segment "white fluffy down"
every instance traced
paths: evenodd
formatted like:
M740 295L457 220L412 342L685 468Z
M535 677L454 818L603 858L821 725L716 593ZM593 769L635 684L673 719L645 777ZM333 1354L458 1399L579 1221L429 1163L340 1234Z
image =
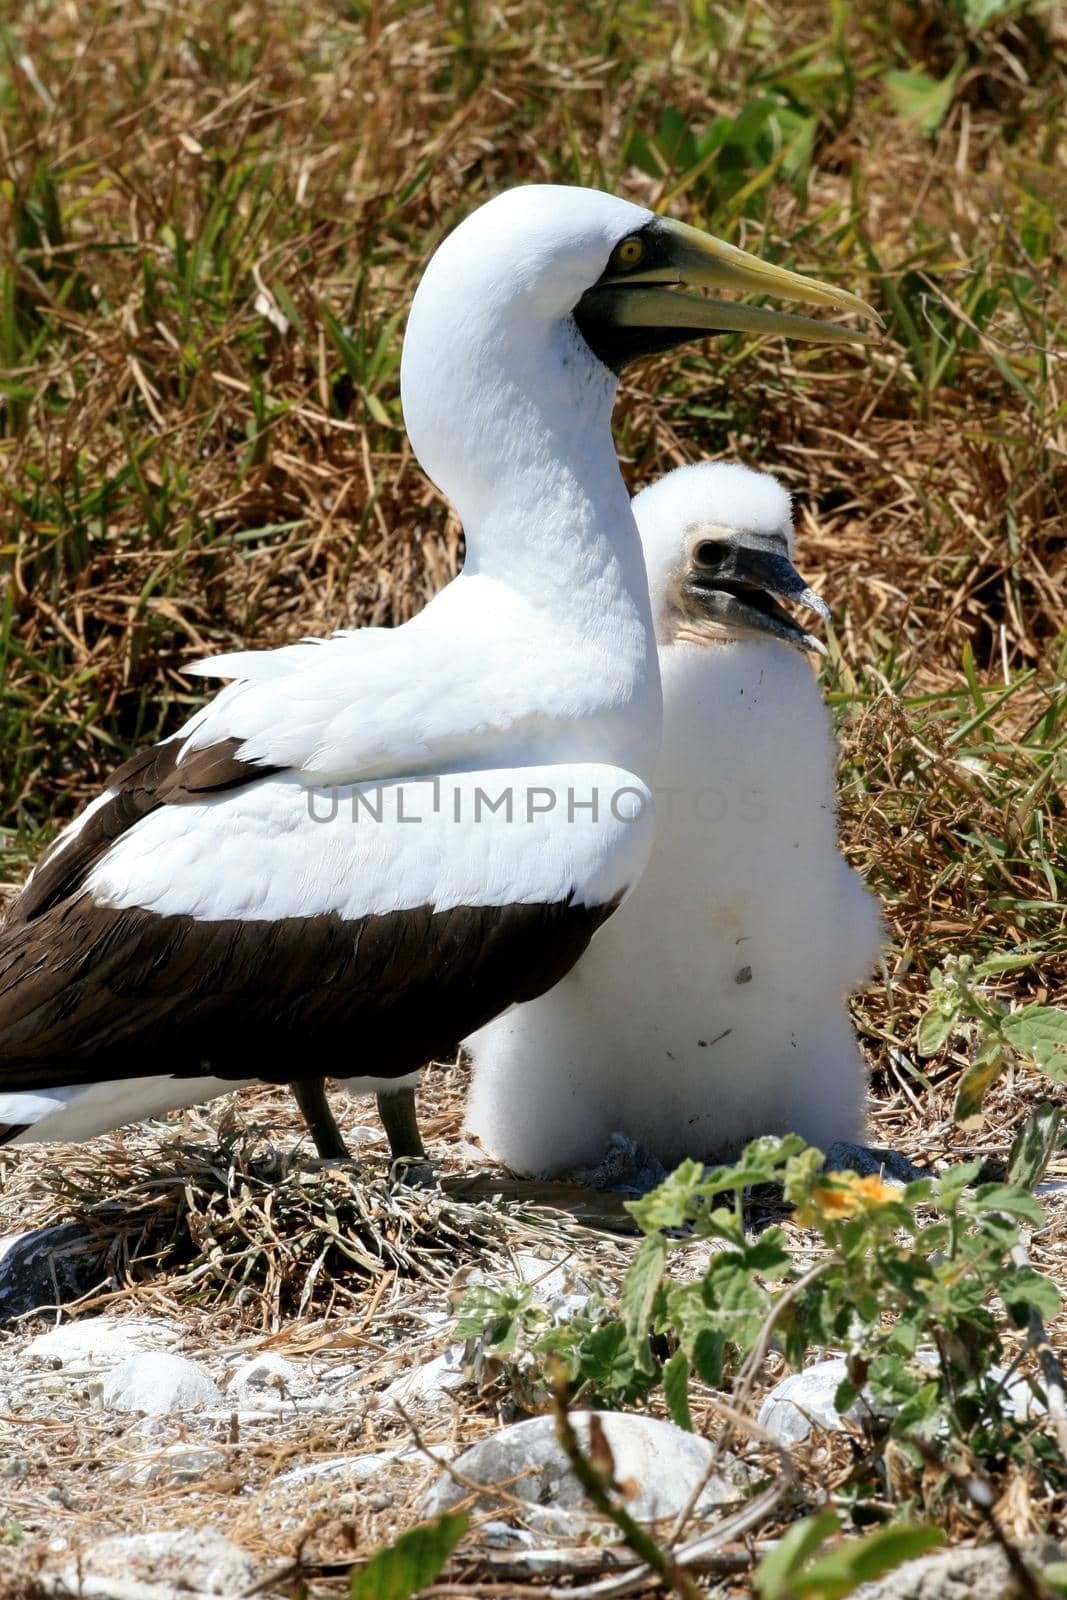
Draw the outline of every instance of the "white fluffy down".
M468 1042L476 1069L466 1125L490 1153L520 1173L556 1172L598 1160L616 1129L633 1137L665 1162L726 1155L755 1135L795 1130L824 1148L835 1139L855 1139L862 1129L865 1072L845 1002L876 962L881 926L877 903L837 850L834 778L835 749L828 715L807 660L780 641L749 639L661 647L665 739L656 776L657 836L649 868L624 907L598 934L580 963L549 995L500 1017ZM650 562L653 610L692 520L762 529L768 514L788 518L788 499L773 478L709 463L677 472L637 498L634 507Z

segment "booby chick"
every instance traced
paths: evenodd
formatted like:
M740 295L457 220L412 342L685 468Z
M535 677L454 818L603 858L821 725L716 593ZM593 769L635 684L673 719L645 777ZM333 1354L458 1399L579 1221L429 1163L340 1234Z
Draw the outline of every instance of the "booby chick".
M0 930L0 1141L77 1140L254 1079L292 1084L323 1155L345 1153L321 1090L323 1077L360 1072L359 1088L380 1093L394 1152L419 1153L409 1097L395 1095L421 1066L513 1002L534 997L561 977L640 875L654 832L648 788L659 736L660 690L644 566L609 427L618 370L629 360L727 326L827 340L859 337L853 330L671 290L669 284L719 285L866 312L861 302L624 201L592 190L536 186L505 192L468 218L434 254L415 296L403 349L401 401L415 455L460 516L468 542L465 570L418 615L397 630L362 629L265 652L239 652L200 664L202 674L233 680L174 735L129 760L42 859Z
M773 477L732 464L709 463L677 469L638 495L633 504L648 567L664 694L663 745L656 772L657 835L651 861L638 887L568 976L551 992L498 1018L468 1042L475 1069L466 1125L489 1153L520 1174L547 1174L596 1165L618 1131L670 1168L684 1157L726 1159L753 1136L795 1131L822 1148L858 1138L864 1121L865 1072L845 998L869 977L878 953L881 925L878 903L836 848L834 735L805 651L822 647L778 604L782 599L829 614L792 566L793 534L789 496Z

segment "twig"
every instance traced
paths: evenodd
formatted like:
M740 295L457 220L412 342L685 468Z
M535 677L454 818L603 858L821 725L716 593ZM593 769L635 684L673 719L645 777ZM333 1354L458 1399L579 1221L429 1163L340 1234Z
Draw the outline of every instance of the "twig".
M979 1513L989 1528L995 1542L1004 1555L1018 1592L1026 1600L1051 1600L1049 1590L1036 1579L1017 1548L1004 1532L994 1512L995 1494L992 1484L982 1475L959 1473L949 1466L934 1445L916 1435L908 1435L908 1441L928 1464L933 1466L950 1480Z
M786 1309L833 1264L833 1257L827 1256L787 1288L772 1308L761 1329L756 1342L745 1361L734 1389L734 1404L736 1417L741 1417L750 1399L756 1376L765 1361L775 1327ZM716 1456L722 1450L734 1431L731 1424L715 1444Z
M782 1471L782 1479L769 1491L772 1495L771 1510L796 1483L796 1474L791 1457L779 1440L733 1406L713 1396L707 1396L707 1403L727 1420L730 1431L741 1429L761 1442L774 1448L778 1455ZM667 1542L672 1548L680 1537L719 1462L719 1450L716 1449L705 1473L676 1520ZM748 1514L766 1496L760 1496L750 1502L735 1516L719 1526L713 1539L717 1545L741 1533L734 1525L741 1519L749 1526ZM767 1513L761 1511L758 1521Z
M509 1493L506 1487L495 1483L487 1484L480 1483L459 1471L449 1460L436 1454L424 1441L417 1424L399 1400L394 1400L394 1409L410 1429L415 1446L433 1465L450 1477L455 1484L465 1491L464 1500L473 1497L491 1497L522 1513L529 1513L530 1503L520 1497ZM509 1481L513 1482L525 1474L519 1473Z
M614 1462L597 1417L590 1420L591 1457L583 1452L569 1414L569 1384L560 1364L556 1363L551 1373L553 1410L559 1442L577 1479L594 1507L615 1524L629 1547L642 1562L685 1600L699 1600L697 1589L676 1562L628 1512L620 1502L622 1491L614 1478Z
M165 1591L158 1583L146 1583L116 1576L97 1576L68 1570L53 1574L39 1573L29 1580L25 1592L26 1600L160 1600ZM211 1596L199 1590L182 1589L182 1600L212 1600Z
M1038 1356L1045 1385L1049 1416L1053 1425L1061 1455L1067 1460L1067 1398L1062 1371L1050 1342L1039 1311L1032 1304L1027 1307L1028 1317L1027 1346ZM1021 1243L1012 1247L1011 1256L1014 1265L1021 1270L1033 1270L1025 1246Z

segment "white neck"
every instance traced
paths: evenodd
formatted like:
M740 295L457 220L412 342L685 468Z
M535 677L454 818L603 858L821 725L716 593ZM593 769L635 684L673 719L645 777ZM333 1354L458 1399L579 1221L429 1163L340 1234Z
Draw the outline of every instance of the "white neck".
M605 682L605 704L620 714L629 700L633 713L656 720L659 692L657 659L644 559L610 430L617 380L591 353L571 317L539 329L470 328L470 338L450 340L446 362L431 339L422 340L417 296L405 344L402 378L405 415L413 445L423 468L454 505L463 524L467 547L464 578L488 578L506 586L533 607L551 613L558 627L583 643L602 643L615 662L611 683Z

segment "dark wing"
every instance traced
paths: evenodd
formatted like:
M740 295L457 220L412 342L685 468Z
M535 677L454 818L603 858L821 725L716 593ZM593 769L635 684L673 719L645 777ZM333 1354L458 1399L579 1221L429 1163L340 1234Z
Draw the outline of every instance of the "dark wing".
M427 905L345 922L335 914L271 921L216 921L100 906L84 893L25 925L0 934L0 1086L12 1091L152 1075L252 1077L283 1083L308 1076L403 1075L444 1054L514 1001L534 998L556 983L572 966L617 902L592 908L572 903L460 906L439 912Z
M233 737L187 753L179 760L184 740L179 736L150 747L131 758L112 774L105 792L109 798L89 815L72 840L60 836L45 854L19 896L12 902L4 925L5 933L15 925L28 923L77 894L90 873L116 839L146 815L164 804L179 804L203 798L205 794L236 788L278 769L243 762L238 754L242 741Z

